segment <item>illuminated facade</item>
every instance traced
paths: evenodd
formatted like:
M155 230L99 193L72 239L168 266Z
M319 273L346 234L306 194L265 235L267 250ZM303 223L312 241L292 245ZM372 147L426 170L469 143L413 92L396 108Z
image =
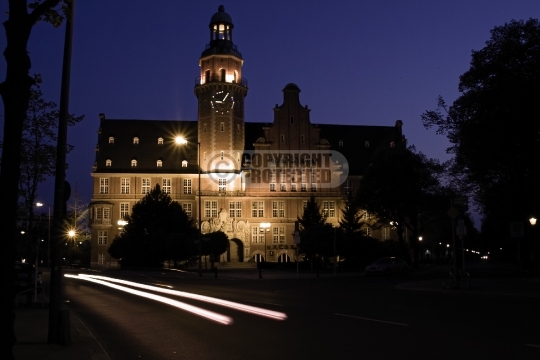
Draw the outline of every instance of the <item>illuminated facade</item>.
M124 229L119 222L144 195L158 183L197 223L199 198L201 205L201 228L203 233L221 230L229 236L230 249L220 257L222 262L244 262L262 259L273 262L295 261L294 225L310 195L314 195L328 217L328 222L337 226L346 193L358 187L362 170L367 166L375 148L393 145L404 140L401 120L396 121L394 126L370 126L315 124L310 123L310 108L300 105L299 86L289 83L283 90L283 103L274 107L273 123L246 122L244 118L244 99L248 91L248 83L242 73L243 59L233 42L233 22L221 5L210 21L210 42L199 59L200 73L195 83L195 94L198 100L198 121L127 120L107 119L101 113L95 162L93 168L93 195L90 207L90 221L92 241L92 266L106 266L114 261L107 252L112 240ZM366 229L374 237L383 239L392 237L389 227L377 230ZM198 188L197 141L200 145L201 189ZM178 145L175 141L178 135L188 140L186 145Z

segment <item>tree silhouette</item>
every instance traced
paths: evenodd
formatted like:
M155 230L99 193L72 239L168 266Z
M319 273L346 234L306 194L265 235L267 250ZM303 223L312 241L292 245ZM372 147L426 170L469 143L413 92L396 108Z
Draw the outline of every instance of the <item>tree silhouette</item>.
M122 266L141 266L152 267L161 266L164 260L172 260L177 261L190 257L194 239L197 230L193 227L193 222L182 208L180 204L172 200L170 196L157 185L146 196L133 206L132 213L124 218L128 222L124 227L124 232L115 238L109 249L111 256L121 260Z

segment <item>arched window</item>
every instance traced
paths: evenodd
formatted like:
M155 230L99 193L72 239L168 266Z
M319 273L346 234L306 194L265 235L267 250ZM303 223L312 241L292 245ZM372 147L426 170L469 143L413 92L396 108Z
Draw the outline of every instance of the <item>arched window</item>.
M137 161L136 159L132 159L131 162L131 167L136 167L137 165Z
M106 167L111 167L112 165L112 160L110 159L106 159Z
M139 144L139 138L138 137L134 137L133 140L133 144Z
M159 137L158 140L158 145L163 145L163 143L164 139L161 137Z
M157 167L162 167L162 160L157 160Z
M183 160L182 162L182 166L183 168L187 168L188 163L187 160Z
M114 137L110 136L109 139L109 144L114 144Z

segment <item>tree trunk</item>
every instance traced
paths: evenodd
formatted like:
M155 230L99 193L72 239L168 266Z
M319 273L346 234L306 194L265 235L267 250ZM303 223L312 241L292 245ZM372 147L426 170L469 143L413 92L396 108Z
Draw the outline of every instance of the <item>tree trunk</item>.
M17 236L17 227L18 187L20 175L21 143L24 122L29 101L32 78L28 76L31 64L27 51L27 43L33 25L26 10L26 1L11 1L9 19L3 23L6 32L7 44L4 54L7 65L5 81L0 86L0 92L4 105L4 132L0 181L0 208L3 215L0 219L0 240L3 244L4 248L1 259L2 267L2 282L0 286L4 289L1 296L2 316L0 328L2 341L0 351L0 359L14 359L12 349L15 342L14 323L15 316L14 305L14 280L15 274L14 263L16 254L15 249L15 240Z

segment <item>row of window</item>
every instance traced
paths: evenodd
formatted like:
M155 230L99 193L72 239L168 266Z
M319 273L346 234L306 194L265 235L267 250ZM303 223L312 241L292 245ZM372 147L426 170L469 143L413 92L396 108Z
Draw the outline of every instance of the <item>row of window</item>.
M163 145L164 141L165 140L161 137L160 136L157 140L157 144L159 145ZM110 144L114 144L115 140L116 139L112 136L110 136L108 140L109 145ZM134 145L138 145L139 143L139 137L134 137L133 139L133 143Z
M251 239L253 244L260 244L265 243L266 237L266 233L271 231L272 238L271 239L273 244L281 244L286 242L285 235L285 226L274 226L269 229L264 228L255 226L251 228ZM108 230L98 230L97 239L98 245L108 245ZM382 227L383 235L383 239L387 239L390 238L390 227ZM367 236L372 236L372 229L369 227L364 228ZM187 204L190 206L191 210L191 204Z
M131 162L131 167L137 167L138 163L139 162L135 159L132 159ZM163 160L159 159L156 162L156 166L158 167L162 167L163 165ZM112 165L112 160L110 159L106 159L106 167L111 167ZM182 166L183 168L187 167L188 163L187 160L183 160L182 162Z
M130 194L131 192L130 178L120 178L120 194ZM150 178L141 178L141 194L146 194L150 192L151 188L150 182ZM109 194L109 178L100 178L100 194ZM183 194L187 195L192 194L192 179L183 179ZM172 193L171 192L171 178L163 178L161 186L162 191L168 194ZM221 180L225 180L222 182L220 181L220 186L226 189L226 179L218 179Z
M92 209L90 216L94 224L111 225L111 206L97 206ZM207 218L213 218L218 217L218 200L204 200L204 216ZM285 211L285 201L271 201L271 217L276 218L284 218L286 214ZM261 218L265 217L265 201L251 201L251 217L256 218ZM243 217L242 206L242 202L238 201L229 201L229 217L234 218L239 218ZM331 218L336 216L336 212L335 201L323 201L322 211L326 216ZM130 214L130 210L129 203L120 203L120 208L119 219L123 219ZM189 217L192 217L192 203L181 203L182 207ZM307 205L307 201L303 201L304 209Z

